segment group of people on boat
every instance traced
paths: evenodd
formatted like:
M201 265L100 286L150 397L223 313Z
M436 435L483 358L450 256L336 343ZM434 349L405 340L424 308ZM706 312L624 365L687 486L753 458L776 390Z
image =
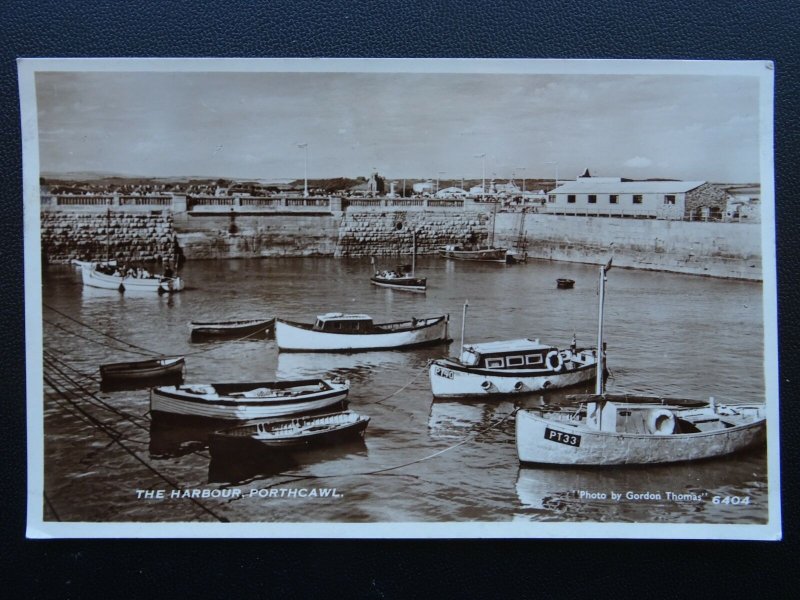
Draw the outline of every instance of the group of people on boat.
M124 264L120 263L116 265L111 265L104 263L99 263L95 266L95 270L103 274L117 277L126 278L147 279L159 277L150 273L146 268ZM172 268L168 264L164 270L162 278L172 278L174 275Z

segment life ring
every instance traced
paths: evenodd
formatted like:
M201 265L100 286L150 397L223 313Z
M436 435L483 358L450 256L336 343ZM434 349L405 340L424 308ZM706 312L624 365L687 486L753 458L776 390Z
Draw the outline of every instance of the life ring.
M563 359L558 351L552 350L547 354L546 359L546 363L553 371L558 372L562 370L563 364Z
M676 421L674 413L666 409L654 409L648 412L647 425L648 430L651 434L658 435L669 435L675 432Z

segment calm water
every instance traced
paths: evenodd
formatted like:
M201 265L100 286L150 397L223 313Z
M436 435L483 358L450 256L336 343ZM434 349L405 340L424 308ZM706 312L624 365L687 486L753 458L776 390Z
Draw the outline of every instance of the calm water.
M538 261L516 266L447 262L430 256L419 260L417 271L430 279L426 296L371 287L369 259L286 259L189 262L182 271L188 289L174 296L136 296L82 287L78 273L65 265L47 269L43 288L47 391L45 402L45 519L73 521L196 521L327 522L552 521L762 523L767 519L766 451L756 450L730 458L673 466L603 469L519 468L514 445L514 401L432 401L425 365L429 359L458 351L463 302L469 300L466 340L476 342L526 336L565 347L576 333L579 344L594 344L597 314L597 267ZM761 285L612 268L607 285L606 326L611 392L640 392L698 398L714 395L721 403L763 401ZM338 373L351 380L350 408L372 417L364 443L299 454L276 465L261 461L213 464L202 441L206 432L191 427L151 428L146 390L99 394L96 380L99 363L137 359L124 346L68 319L64 315L132 344L160 353L187 355L187 382L254 381ZM278 316L307 321L327 311L366 312L379 321L450 313L452 345L415 350L356 354L279 354L273 339L191 344L188 321ZM288 498L288 490L336 488L336 498ZM175 489L235 494L227 498L169 498ZM713 504L716 496L748 497L749 505ZM163 489L168 498L137 498L137 489ZM558 276L577 280L574 290L556 290ZM612 502L610 492L654 495ZM678 501L666 500L666 492L701 498ZM543 401L539 395L516 401L526 406ZM556 391L544 400L557 403L565 393Z

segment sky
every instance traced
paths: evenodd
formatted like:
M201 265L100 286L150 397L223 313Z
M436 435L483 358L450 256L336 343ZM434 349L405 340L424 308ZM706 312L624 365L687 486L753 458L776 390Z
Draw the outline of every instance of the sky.
M417 73L38 72L36 76L40 163L43 174L96 173L158 177L196 176L267 180L302 179L307 165L308 178L369 176L374 170L391 179L471 179L546 178L573 179L588 167L592 175L712 181L734 183L759 181L758 80L754 77L727 75L584 75Z

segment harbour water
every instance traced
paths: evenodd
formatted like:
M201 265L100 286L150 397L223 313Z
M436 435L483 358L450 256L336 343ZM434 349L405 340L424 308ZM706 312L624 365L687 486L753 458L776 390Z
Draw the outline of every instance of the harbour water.
M449 261L425 256L417 261L417 274L429 277L427 294L413 294L370 286L370 259L299 258L256 260L189 261L181 271L188 288L176 295L136 295L81 287L80 274L67 265L49 265L44 273L43 298L45 364L44 441L45 520L105 522L391 522L562 521L712 523L765 523L767 516L766 450L756 449L728 458L671 466L590 469L519 467L514 444L514 409L521 406L563 401L565 392L496 401L433 401L425 369L429 359L459 352L462 306L469 300L465 336L468 343L531 336L564 348L576 334L579 345L594 345L597 323L597 266L541 261L512 266ZM610 392L652 393L733 403L764 401L762 287L757 283L612 268L608 277L605 320ZM100 393L96 380L99 364L139 359L128 344L163 354L187 356L187 382L255 381L336 374L351 380L350 408L371 418L364 442L303 453L279 464L255 463L213 464L197 427L152 427L148 416L148 390ZM190 343L188 321L278 316L306 322L326 311L369 313L377 322L449 313L452 344L413 350L342 355L278 353L274 338ZM556 289L556 278L575 279L574 290Z

